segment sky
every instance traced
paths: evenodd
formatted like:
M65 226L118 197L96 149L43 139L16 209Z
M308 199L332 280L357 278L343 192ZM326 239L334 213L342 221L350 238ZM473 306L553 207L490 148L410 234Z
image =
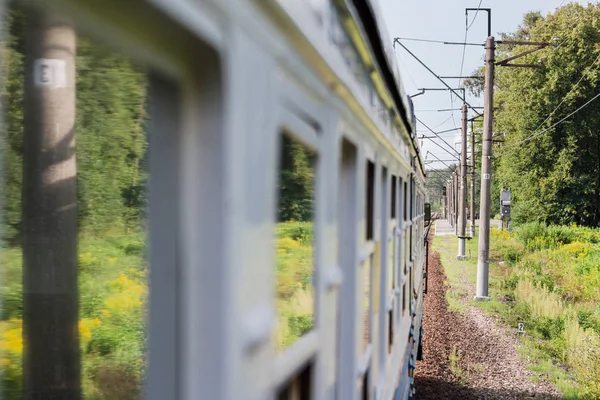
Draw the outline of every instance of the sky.
M478 8L480 0L377 0L390 37L416 38L460 42L464 42L466 25L465 8ZM481 0L481 8L492 8L492 35L498 38L501 32L514 32L522 21L524 14L530 11L541 11L543 15L553 12L559 5L573 2L570 0ZM455 98L452 105L450 91L428 92L413 99L417 117L436 132L461 126L461 112L436 112L441 109L461 108L461 101ZM403 44L440 76L458 76L461 70L463 46L437 44L402 40ZM395 47L395 56L400 65L401 77L405 89L410 95L418 93L418 88L440 88L444 86L399 45ZM484 43L487 36L487 13L470 11L468 16L471 26L468 32L467 42ZM462 76L468 75L484 64L484 47L466 46ZM429 151L444 161L451 159L450 155L427 140L423 140L422 155ZM460 150L460 132L456 131L441 135L445 140ZM473 106L483 106L483 98L477 98L467 95L467 101ZM454 88L458 87L460 81L456 79L445 81ZM443 168L444 164L437 162L427 165L427 168ZM417 122L417 132L427 134L427 129ZM436 160L430 154L426 160ZM585 5L589 2L583 0L578 2Z

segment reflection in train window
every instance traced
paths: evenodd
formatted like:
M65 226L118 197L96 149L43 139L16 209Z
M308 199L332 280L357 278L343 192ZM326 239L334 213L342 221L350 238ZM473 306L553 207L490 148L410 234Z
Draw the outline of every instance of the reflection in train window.
M391 220L396 218L397 202L397 177L394 175L392 175L391 194L391 212L390 216Z
M2 169L2 250L3 272L0 324L3 371L2 399L39 398L76 398L80 397L97 399L140 398L146 363L146 310L148 286L146 203L147 199L147 140L146 131L147 81L145 72L128 59L77 33L73 27L56 16L44 17L21 8L7 9L9 27L6 54L4 96L8 104L1 147ZM49 68L64 64L65 72L56 88L50 91L43 81L25 80L41 59L46 59ZM61 48L46 39L52 36L61 38Z
M403 202L403 207L404 221L408 221L409 220L408 215L408 189L407 182L404 182L404 187L403 191L404 195Z
M403 283L402 292L402 316L405 316L406 306L406 298L407 290L406 292L407 287L406 282Z
M374 230L374 214L375 192L375 166L373 162L367 160L366 191L366 241L373 240Z
M316 153L290 135L284 133L281 138L278 179L278 199L276 237L276 297L278 320L276 335L276 344L279 351L288 347L313 328L314 304L313 274L314 270L314 202Z
M387 290L386 294L390 295L395 286L394 281L394 270L396 253L396 238L393 234L388 242L388 247L387 251L388 253L387 258L388 256L387 265L387 282L386 286Z
M363 345L362 352L364 352L371 341L370 331L371 317L371 273L373 261L373 254L368 259L366 263L362 265L362 274L364 285L362 302L363 306Z

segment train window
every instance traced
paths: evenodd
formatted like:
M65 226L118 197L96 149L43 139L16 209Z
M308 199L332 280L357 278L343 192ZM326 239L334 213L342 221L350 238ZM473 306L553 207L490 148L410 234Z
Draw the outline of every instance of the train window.
M298 374L291 380L284 385L277 395L277 400L310 400L312 367L312 363L310 363Z
M390 216L391 220L396 218L397 206L397 177L394 175L392 175L391 188L391 212Z
M375 192L375 164L367 159L366 174L366 241L373 240L374 236L374 214Z
M404 282L402 288L402 316L405 316L406 308L406 301L407 287L406 282Z
M338 378L336 382L341 382L348 373L348 365L357 352L356 343L359 343L356 336L350 336L346 330L346 326L355 326L357 315L362 315L356 310L357 298L362 302L362 293L357 295L357 269L358 259L356 249L359 231L356 210L358 201L356 195L358 168L358 157L356 145L344 139L341 144L340 176L338 182L338 262L344 276L344 281L340 288L337 316L337 347L335 364ZM338 397L344 396L342 387L338 384L336 388ZM354 335L361 335L360 331ZM359 310L362 314L362 306Z
M414 274L413 272L414 268L410 268L409 275L409 289L407 294L409 299L408 302L408 307L410 313L412 311L413 299L414 278Z
M410 220L408 218L408 187L407 182L404 182L404 187L403 191L404 195L403 202L403 208L404 220L406 221Z
M415 204L414 206L415 198L415 187L414 180L411 176L410 185L410 218L412 222L415 217ZM410 238L409 243L409 255L410 261L414 261L414 237L416 225L412 225L409 230L409 234Z
M278 208L276 232L276 302L278 318L276 333L277 351L283 351L312 329L314 313L314 290L313 286L314 256L313 240L314 236L314 202L316 153L288 133L283 133L281 137L280 156L278 178Z
M83 36L62 18L19 8L13 3L7 11L8 27L5 54L10 61L4 67L4 96L8 104L1 146L2 170L2 258L3 262L1 330L9 341L2 343L3 384L0 398L59 398L140 399L146 361L148 273L147 184L149 178L147 124L148 100L148 76L143 68L131 62L128 57L105 48L100 42ZM34 81L35 71L55 71Z
M394 281L394 271L396 255L396 242L397 244L396 236L392 233L389 237L388 246L387 253L388 251L387 272L387 294L391 295L393 290L395 286Z
M370 400L370 396L369 377L369 371L367 370L362 379L362 400Z
M393 347L394 337L394 328L393 311L390 310L388 313L388 322L387 320L388 326L388 353L391 353Z
M371 342L370 328L371 322L371 276L373 261L373 255L371 255L366 263L362 267L363 283L364 281L363 292L363 297L362 301L363 307L363 341L362 352L364 353Z

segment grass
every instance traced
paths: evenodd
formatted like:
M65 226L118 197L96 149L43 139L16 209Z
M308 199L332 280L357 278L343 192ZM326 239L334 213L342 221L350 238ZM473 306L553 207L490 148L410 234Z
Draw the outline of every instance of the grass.
M449 354L450 368L451 373L456 377L461 385L464 385L469 375L468 371L464 370L461 366L461 356L462 358L461 350L457 350L456 346L454 346L452 352Z
M520 352L530 369L537 374L536 379L544 378L554 383L567 399L600 398L600 231L581 227L547 227L540 224L528 224L511 233L495 230L491 230L489 302L470 302L488 313L498 317L507 325L516 329L520 321L525 324L526 335L521 338ZM453 236L435 238L434 249L442 253L442 262L447 273L449 289L447 296L450 308L459 311L465 310L465 296L471 297L475 281L476 260L456 261L455 256L457 239ZM468 246L476 249L477 243L474 239Z
M82 359L82 384L85 398L95 400L139 397L145 364L144 354L147 287L147 273L144 258L144 233L99 237L80 237L79 242L79 274L80 314L79 331ZM4 281L0 291L2 302L2 317L0 321L0 349L2 353L1 362L3 366L2 387L4 398L9 400L22 398L22 288L21 279L22 259L21 248L2 249L1 257L4 270Z
M313 327L314 307L314 293L312 284L313 268L312 224L301 222L288 222L278 224L276 232L276 252L277 256L276 287L278 320L276 334L277 349L281 351L290 346Z
M79 328L82 356L82 385L86 399L99 400L140 397L146 362L144 350L146 335L147 269L145 261L145 235L141 232L133 234L104 236L84 236L79 239L79 266L80 318ZM277 349L282 350L287 348L313 327L314 307L314 296L312 284L313 268L312 223L287 222L278 224L276 230L276 288L278 320L276 335ZM4 398L10 400L21 398L22 378L22 286L21 282L22 258L21 248L2 249L3 283L0 292L3 307L0 322L0 360L3 370L2 383Z
M82 235L79 239L79 272L80 316L79 329L82 359L82 384L85 398L93 400L131 399L140 397L146 362L145 351L146 329L147 269L145 258L145 233L139 232L132 234L112 234L101 237ZM287 348L313 327L314 305L314 296L312 284L313 268L312 223L278 223L276 230L276 288L278 320L276 335L277 349L282 350ZM0 361L3 370L2 379L3 398L9 400L21 399L22 381L22 251L18 248L3 249L0 255L3 268L3 285L0 289L2 304L0 323Z
M448 302L449 310L461 312L466 310L469 297L472 297L472 289L475 285L477 264L477 247L476 240L467 240L466 249L467 260L456 260L458 244L458 239L453 236L435 236L433 239L433 248L440 253L441 261L445 271L448 280L444 283L452 289L446 292L446 298Z

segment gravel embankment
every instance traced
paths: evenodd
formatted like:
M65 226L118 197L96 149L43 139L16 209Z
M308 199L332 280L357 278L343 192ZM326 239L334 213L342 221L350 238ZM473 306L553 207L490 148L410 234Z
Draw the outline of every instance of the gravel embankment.
M440 254L432 250L429 257L429 293L426 297L424 323L423 360L417 363L415 379L417 400L439 399L458 400L478 399L485 400L508 399L562 399L555 387L538 376L539 382L535 383L531 378L534 374L528 370L518 356L516 332L503 327L476 307L468 306L466 313L459 313L448 310L445 295L444 274L440 261ZM460 354L451 371L450 354Z

